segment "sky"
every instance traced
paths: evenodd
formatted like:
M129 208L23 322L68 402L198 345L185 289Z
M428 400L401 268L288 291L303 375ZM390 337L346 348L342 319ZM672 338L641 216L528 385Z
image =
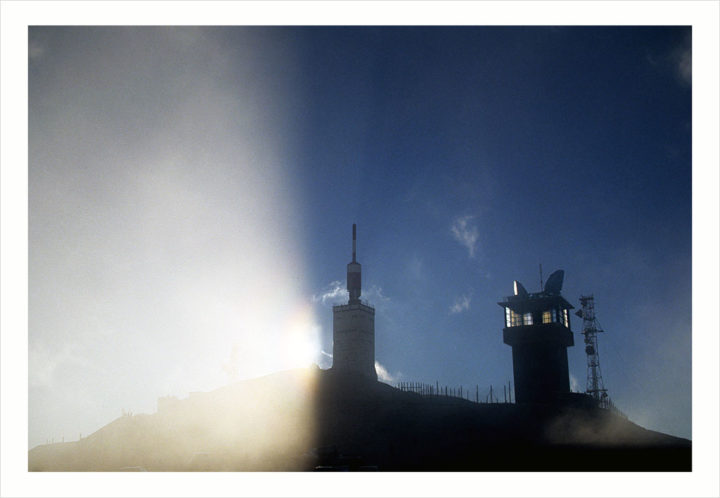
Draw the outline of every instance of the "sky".
M564 297L578 309L580 295L593 294L600 326L599 348L604 384L616 406L642 427L692 438L692 201L691 30L687 27L31 27L28 35L29 118L29 446L90 434L126 412L154 413L158 397L213 390L228 383L314 363L325 369L332 365L332 305L345 302L345 266L351 259L351 224L358 223L357 259L363 266L363 298L375 307L375 352L380 379L391 384L407 380L480 390L481 396L512 381L511 348L502 342L503 310L497 303L513 293L513 279L533 293L554 269L565 270ZM584 392L587 370L579 317L571 317L576 346L567 349L572 389Z

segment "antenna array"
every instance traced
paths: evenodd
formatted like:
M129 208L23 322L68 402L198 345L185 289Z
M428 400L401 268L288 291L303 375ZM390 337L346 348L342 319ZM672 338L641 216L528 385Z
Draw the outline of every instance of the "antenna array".
M604 385L600 365L597 337L597 333L603 332L598 323L595 317L594 304L594 299L593 295L579 297L582 307L576 314L583 318L583 329L582 333L584 336L585 350L587 357L587 376L586 393L593 397L601 408L610 408L610 401Z

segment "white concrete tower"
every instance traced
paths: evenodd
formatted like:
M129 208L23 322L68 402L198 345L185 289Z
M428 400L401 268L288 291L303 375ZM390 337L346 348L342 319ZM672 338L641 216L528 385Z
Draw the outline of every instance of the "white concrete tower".
M361 266L356 260L356 225L353 223L352 261L347 265L347 289L349 293L349 304L333 306L333 370L355 376L371 378L377 380L374 362L374 308L360 302L361 288Z

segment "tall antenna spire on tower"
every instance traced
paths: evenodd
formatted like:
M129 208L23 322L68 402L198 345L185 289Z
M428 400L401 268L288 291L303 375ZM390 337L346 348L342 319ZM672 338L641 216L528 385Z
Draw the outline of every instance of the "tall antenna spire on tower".
M355 304L360 303L361 287L361 265L357 262L356 253L356 245L357 233L356 224L353 224L352 261L347 266L347 288L349 295L349 304Z
M347 278L348 304L333 306L333 370L337 371L350 378L368 378L374 381L378 379L375 367L375 349L374 308L361 301L361 265L357 260L357 224L352 224L352 260L347 265Z
M352 262L356 262L356 224L353 224L353 230L352 235L353 233L352 244Z

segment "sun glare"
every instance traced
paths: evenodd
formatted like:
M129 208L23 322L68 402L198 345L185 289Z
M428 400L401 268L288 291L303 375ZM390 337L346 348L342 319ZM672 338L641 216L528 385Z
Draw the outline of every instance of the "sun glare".
M303 306L292 315L286 327L285 340L283 347L283 359L285 364L290 368L294 368L307 367L316 362L320 350L319 341L320 330L318 325L316 324L309 306Z

